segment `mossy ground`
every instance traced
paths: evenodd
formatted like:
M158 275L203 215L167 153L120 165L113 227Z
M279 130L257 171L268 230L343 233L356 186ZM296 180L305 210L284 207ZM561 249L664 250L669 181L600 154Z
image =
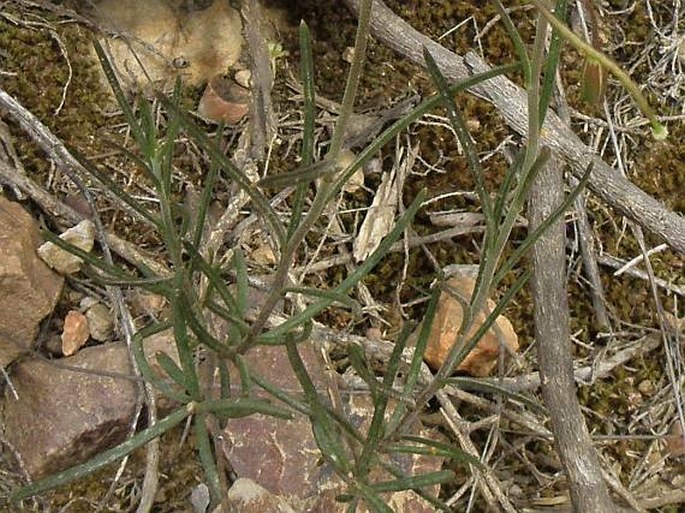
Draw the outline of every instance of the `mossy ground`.
M33 11L45 18L38 26L19 25L0 17L0 70L17 73L3 77L3 88L43 121L60 139L92 158L108 150L101 133L114 140L120 137L106 111L109 100L89 50L91 31L74 23L63 23L49 12ZM278 25L277 34L290 56L286 65L296 71L299 54L296 25L304 18L312 30L317 92L327 98L338 100L342 97L343 77L347 67L341 57L343 49L354 43L354 19L341 7L318 1L283 2L271 0L264 3L279 10L289 23ZM685 213L685 123L669 125L670 139L656 143L642 136L629 152L632 181L677 212ZM472 48L477 30L482 30L495 13L489 2L400 1L394 0L386 4L420 31L436 38L470 16L473 20L441 41L447 47L462 53ZM596 414L587 416L593 433L606 433L606 417L621 417L626 423L635 410L628 400L642 380L659 381L663 375L663 356L659 351L648 358L637 358L610 378L580 388L581 401ZM359 110L378 109L409 93L431 94L435 89L423 72L372 40L357 103ZM405 191L405 204L412 200L418 189L426 187L431 196L455 190L474 189L465 158L457 156L457 144L447 129L422 124L411 133L412 142L419 144L421 155L427 162L437 162L439 155L450 155L442 173L410 178ZM639 279L602 272L611 314L623 321L647 327L657 326L648 285ZM508 133L492 107L468 95L459 95L456 100L466 118L480 122L474 135L479 153L491 152ZM170 465L166 495L156 512L180 509L201 472L188 442L180 464ZM592 208L594 228L606 251L628 257L640 254L637 244L630 234L623 234L619 217L606 209ZM593 314L587 287L580 283L577 264L570 271L571 330L586 344L596 335L590 323ZM403 255L394 254L387 257L366 281L377 300L388 305L392 322L402 322L393 305L398 270L403 264ZM440 266L455 263L479 263L478 236L464 236L430 246ZM408 280L401 294L402 302L414 299L427 290L433 267L419 248L409 253ZM44 184L51 172L50 163L17 127L10 124L21 159L33 178ZM97 501L109 487L108 471L49 497L52 512L77 495ZM480 39L485 56L493 65L508 62L514 55L512 43L500 25L495 25ZM529 291L522 291L507 312L525 347L532 343L532 309ZM562 61L564 79L572 106L587 111L579 102L578 83L581 68L577 54L569 50ZM612 23L620 22L630 40L645 41L652 35L640 2L634 12L622 19L610 18ZM666 250L653 259L655 271L683 286L683 256ZM624 454L643 452L645 441L627 440L606 449L627 470L636 463ZM507 163L498 154L488 161L485 171L489 187L498 187ZM48 27L54 28L65 46L73 71L61 111L55 116L68 76L66 60ZM533 19L527 10L518 10L513 15L525 38L532 37ZM282 74L277 83L275 101L279 110L292 108ZM472 210L478 206L461 197L451 197L438 207ZM127 227L124 231L140 244L154 249L156 242ZM332 324L355 323L344 314L331 311L324 318ZM537 441L526 448L544 455L552 454L551 444ZM627 45L614 52L618 60L629 59L638 45ZM342 269L333 269L320 278L334 284L344 277ZM431 230L426 216L419 216L416 230L421 233ZM141 471L140 463L135 457L127 479ZM577 345L577 358L589 358L590 351ZM421 307L408 309L414 320L420 320ZM637 67L633 75L638 81L649 70ZM111 219L114 226L126 227L126 218ZM672 309L672 298L662 293L665 306ZM515 232L512 241L520 241L525 233ZM75 506L67 511L91 511ZM194 176L189 164L186 176Z

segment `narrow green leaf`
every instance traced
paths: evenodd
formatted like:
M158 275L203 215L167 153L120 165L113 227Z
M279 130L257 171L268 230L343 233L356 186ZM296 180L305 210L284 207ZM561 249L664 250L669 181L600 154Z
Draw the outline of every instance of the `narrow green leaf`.
M113 279L118 280L126 284L136 280L136 278L128 274L120 268L109 264L102 259L89 252L84 251L80 248L63 239L49 231L45 230L41 232L43 239L52 243L56 246L78 257L88 264L113 277Z
M535 177L542 168L548 161L551 155L549 148L543 147L527 173L521 178L519 183L513 193L509 208L501 222L496 245L498 249L503 249L508 239L528 196L528 193ZM493 282L492 287L496 286L497 282ZM498 251L498 258L502 251Z
M369 37L371 14L371 0L361 0L359 6L357 17L357 28L351 63L346 82L343 96L329 146L329 155L332 161L337 161L342 148L345 134L349 120L353 113L357 89L361 78L366 55L366 50Z
M214 160L245 193L250 197L255 207L267 222L280 246L285 243L285 231L276 213L268 201L255 185L246 176L243 171L237 169L230 159L209 142L207 136L187 114L175 106L164 96L159 96L160 100L168 110L172 112L180 118L183 127L196 144L207 152L210 159Z
M146 179L150 181L152 186L155 190L161 187L157 176L154 175L149 168L149 163L140 156L134 153L130 150L117 142L112 140L105 140L106 145L121 154L126 160L130 160L137 168L137 169L143 173Z
M171 357L166 352L160 351L155 356L158 363L171 379L172 379L184 389L186 389L186 385L184 373Z
M220 382L220 397L223 399L227 399L231 397L231 385L230 374L226 360L219 358L217 364L219 370Z
M558 30L553 28L547 57L544 69L544 74L543 81L540 93L539 112L540 117L539 126L543 126L553 93L557 69L559 63L563 40ZM554 15L565 24L566 16L567 4L566 0L557 0L554 10Z
M296 411L308 417L312 415L312 411L308 404L304 402L290 393L271 383L259 374L252 372L251 377L255 384L276 398L292 408Z
M348 355L349 361L356 374L368 385L372 400L375 402L379 395L383 395L379 392L380 384L376 378L372 369L361 348L355 344L351 344L348 349Z
M204 322L201 317L202 315L199 311L197 313L186 298L181 300L183 305L184 319L185 324L190 328L197 338L199 343L215 352L221 357L230 357L229 346L216 339L207 329Z
M336 303L340 306L349 308L353 314L361 314L361 307L359 303L353 299L347 294L339 294L334 290L327 290L308 287L286 287L283 293L293 293L300 294L314 298L322 298L331 300L332 304Z
M212 443L209 434L204 413L198 413L193 417L194 427L193 431L200 461L202 465L212 501L215 505L222 501L222 494L220 480L214 452L212 448Z
M310 419L315 440L324 458L332 464L338 473L347 474L350 468L350 464L343 448L337 427L323 405L313 382L301 358L296 344L291 340L291 336L287 334L285 346L290 364L303 390L306 400L312 411Z
M453 471L447 470L443 470L407 477L403 479L397 479L376 483L370 486L376 493L395 492L410 489L418 489L428 487L445 483L453 480L455 476Z
M116 74L104 50L98 40L95 38L93 42L96 53L101 65L119 106L122 110L126 122L129 126L134 139L139 146L143 145L145 141L145 137L136 117L131 109L127 99L116 76Z
M496 287L499 282L503 279L505 275L513 269L518 261L526 254L534 242L556 221L569 209L588 182L592 171L592 164L590 164L587 170L580 180L578 184L569 194L558 208L553 211L551 215L526 237L503 264L493 279L493 287Z
M132 339L131 348L136 364L146 382L152 384L161 393L168 398L179 403L185 404L190 402L190 397L182 391L175 390L172 386L159 377L149 364L144 352L143 345L145 339L154 334L169 328L173 325L170 320L165 322L152 325L136 333ZM188 389L187 388L184 375L184 390Z
M483 323L476 331L472 337L468 339L461 349L457 350L457 346L453 347L450 351L443 366L448 366L447 369L455 369L473 349L476 345L484 336L507 306L513 297L523 286L527 281L530 276L530 271L525 271L509 289L505 293L486 318Z
M236 289L237 287L236 302L239 316L244 317L248 309L249 286L248 279L248 271L244 257L240 248L235 248L232 262L236 275Z
M206 226L207 214L213 197L214 189L218 175L219 167L215 160L210 160L209 169L207 176L203 185L203 189L196 215L193 239L192 245L196 248L199 248L202 241L204 230ZM196 257L191 259L191 267L194 268L196 264ZM219 143L220 138L217 138L217 146Z
M301 61L300 59L301 77L303 88L303 133L301 158L304 166L310 165L313 161L314 149L315 103L314 71L311 39L309 29L305 22L301 20L299 32ZM308 187L308 183L299 183L294 194L292 212L287 234L288 241L295 231L300 222L304 208L304 202Z
M334 175L338 171L337 162L332 160L329 156L317 162L300 166L293 171L285 172L265 177L258 182L259 187L268 188L282 188L294 185L298 187L302 185L306 186L310 183L320 179L327 178Z
M453 444L442 442L428 438L414 435L407 435L402 437L402 442L412 442L416 445L395 444L387 447L388 452L411 453L441 456L446 457L458 462L462 462L470 464L482 471L488 471L479 459L464 452ZM414 448L418 451L414 453Z
M198 251L197 247L187 243L183 247L190 255L194 259L195 263L202 273L206 276L210 286L217 291L229 312L233 315L237 315L238 309L237 302L230 291L223 276L218 269L209 263Z
M249 397L253 381L252 374L245 361L243 355L237 354L234 360L234 363L239 372L241 388L241 392L243 397Z
M415 199L375 251L351 274L334 290L336 294L342 294L347 292L369 273L387 253L392 245L402 234L416 214L425 197L425 190L421 190ZM323 299L306 308L303 312L292 316L291 318L275 328L260 336L260 342L265 344L267 339L281 339L284 335L312 318L332 303L331 299Z
M143 141L136 141L141 150L142 154L149 159L154 159L157 157L158 145L158 133L150 102L143 97L138 100L138 117L143 137Z
M188 393L194 400L198 401L201 397L198 377L195 368L195 363L186 321L189 315L185 299L182 292L179 289L177 297L172 299L171 303L172 315L172 324L178 355L185 378Z
M414 388L418 381L425 351L427 344L432 324L433 324L441 291L439 287L433 287L431 294L417 339L413 355L403 388L403 395L407 397L412 397L414 393ZM387 431L388 436L396 432L405 413L407 408L406 403L398 403L394 410L390 419L388 422ZM400 337L400 341L405 338L404 330Z
M142 221L153 226L159 230L160 220L114 181L107 174L102 172L76 148L69 147L70 151L74 157L91 176L102 185L106 194L128 207L127 211Z
M360 151L355 160L340 174L331 193L332 197L339 194L344 185L357 170L370 160L389 142L399 133L407 128L425 114L439 105L443 100L442 95L436 95L423 101L408 114L397 120L375 137L371 144L367 145L364 149ZM466 90L487 80L520 68L520 63L512 63L493 68L485 72L473 75L469 78L451 85L448 89L450 96Z
M375 460L378 458L380 443L385 433L385 414L388 404L388 395L376 392L372 396L374 411L367 435L363 445L362 453L357 460L355 478L365 481ZM389 361L384 380L384 385L391 388L398 368L398 361L403 348L403 344L396 344L394 348L390 361L394 360L394 366ZM378 387L372 387L372 393ZM374 377L373 384L377 383Z
M458 138L467 159L469 169L474 179L476 190L480 200L486 224L486 239L491 239L494 221L491 200L488 192L485 186L484 173L477 154L474 142L469 132L463 117L456 106L445 79L432 56L424 46L424 58L429 72L434 83L441 94L450 122Z
M522 150L517 152L516 156L506 172L503 180L498 191L493 213L494 218L496 223L500 223L505 213L505 207L509 198L509 193L516 177L520 174L526 152Z
M470 391L475 391L483 393L498 394L517 402L519 402L538 413L544 415L548 414L545 408L540 402L525 394L513 391L499 385L495 380L457 376L448 379L447 384L452 385L460 389Z
M375 513L393 513L393 509L388 506L383 499L378 496L379 492L370 486L360 483L358 486L359 493L370 510Z
M526 46L508 12L502 4L500 0L491 0L497 10L508 34L513 44L520 63L522 63L522 67L524 76L524 83L529 85L532 73L530 60L527 53Z
M240 317L213 301L210 301L205 304L212 312L218 315L229 323L229 335L227 345L231 346L236 345L237 341L240 340L241 336L249 332L250 326Z
M210 412L223 415L230 418L236 418L245 417L257 413L289 420L293 418L292 412L276 406L264 400L251 398L237 397L239 398L225 399L208 400L198 405L198 412Z

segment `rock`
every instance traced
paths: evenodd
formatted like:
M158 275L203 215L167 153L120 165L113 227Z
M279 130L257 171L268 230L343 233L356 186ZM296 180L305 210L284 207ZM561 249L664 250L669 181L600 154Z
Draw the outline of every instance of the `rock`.
M225 73L239 58L242 42L240 14L229 5L229 0L216 0L207 8L182 9L164 0L102 0L94 13L100 24L120 34L134 36L127 42L120 37L104 40L103 45L109 49L112 61L122 83L129 88L149 88L151 82L156 86L173 83L177 75L183 75L192 85L197 85L218 74Z
M233 80L222 76L215 76L208 83L200 100L197 111L199 115L207 120L219 123L221 122L231 125L239 123L247 114L249 110L250 100L249 90L243 87Z
M33 219L19 204L11 202L0 196L0 366L5 367L26 350L33 348L41 320L52 311L60 295L64 280L39 259L36 253L36 249L40 243L39 231Z
M108 307L99 302L94 304L86 310L85 314L88 324L90 335L95 341L104 342L109 341L113 333L113 328L114 324L111 311Z
M21 457L31 477L37 479L83 462L94 455L121 442L129 431L131 417L136 406L137 388L133 380L81 372L55 366L43 360L25 359L13 367L10 376L18 396L18 400L9 392L1 399L6 439ZM132 370L126 345L122 341L82 349L76 355L59 360L64 364L97 372L108 372L131 376ZM158 373L153 355L159 351L166 351L178 364L178 359L170 330L144 340L145 355ZM161 412L168 411L171 402L160 397L158 403Z
M353 193L360 189L364 184L364 169L360 166L345 183L343 187L343 190L348 193ZM356 154L349 149L342 149L338 159L338 165L341 171L343 171L352 165L356 159Z
M38 248L38 253L42 260L52 268L58 272L66 275L73 274L80 271L84 261L79 257L57 246L51 242L46 242ZM88 220L83 220L60 235L60 239L73 245L85 252L89 252L93 249L95 230L92 221Z
M446 292L442 292L439 300L435 317L430 332L424 359L431 368L436 369L441 366L455 342L463 320L463 309L459 301ZM497 364L500 347L500 342L508 347L510 351L517 351L519 346L517 336L509 320L501 314L495 322L495 326L490 329L460 364L456 369L478 377L484 377L489 375ZM448 279L447 283L467 304L475 287L475 279L469 276L463 275ZM478 330L488 316L483 312L479 312L474 318L471 328L465 338L465 342ZM488 310L493 310L496 305L493 300L487 299ZM417 336L420 326L415 333Z
M137 389L133 381L67 370L38 359L27 359L14 366L11 377L18 394L18 400L7 394L4 399L4 412L5 434L8 441L21 456L27 470L33 479L37 479L84 461L88 458L122 441L128 432L130 420L135 408ZM103 371L130 374L131 370L126 345L119 343L84 349L74 356L62 359L65 364L94 371Z
M133 311L134 317L147 316L156 319L162 314L164 309L168 307L166 298L160 295L140 290L134 290L129 297Z
M80 348L83 347L88 340L90 335L89 325L85 315L77 311L71 310L67 314L64 320L64 325L61 337L62 343L62 353L66 356L71 356L77 353Z
M288 498L288 504L298 511L309 512L344 513L348 505L335 502L335 497L346 491L347 487L328 464L321 462L321 455L312 433L311 424L306 416L293 412L293 419L287 420L261 415L230 419L225 427L223 451L238 477L252 480L272 494ZM298 344L301 357L317 390L331 390L333 379L343 401L342 407L348 418L361 433L367 432L373 415L373 404L369 394L347 393L346 385L336 373L328 373L313 343L305 342ZM257 346L244 357L251 370L266 377L272 384L293 394L302 389L291 368L284 348L280 346ZM441 457L421 455L393 454L393 461L407 476L439 470L444 462ZM435 510L412 490L384 495L383 499L397 512L431 513ZM373 480L382 481L390 479L390 475L379 473L376 468L371 475ZM418 431L412 434L425 437L437 438L434 432ZM279 511L265 508L256 511ZM437 494L437 487L430 491Z
M193 506L194 513L206 513L207 510L210 503L210 495L208 486L204 483L201 483L194 487L191 493L190 501ZM222 508L219 506L219 511Z
M257 414L242 418L230 419L224 431L224 453L238 476L252 479L273 493L307 498L317 493L319 480L331 469L318 464L319 452L311 433L311 428L308 418L302 415L295 415L293 419L288 420ZM284 346L257 346L244 357L252 371L267 377L276 386L285 390L301 390L299 383L291 369ZM310 343L298 344L303 360L316 386L325 389L326 379L323 364Z
M291 513L296 513L284 497L273 494L251 479L240 478L234 482L228 492L228 496L229 504L235 508L234 511L238 511L242 513L261 513L268 512ZM222 513L222 508L220 506L214 510L214 513Z
M249 90L251 87L251 70L246 69L236 71L234 75L234 79L236 83L244 88Z

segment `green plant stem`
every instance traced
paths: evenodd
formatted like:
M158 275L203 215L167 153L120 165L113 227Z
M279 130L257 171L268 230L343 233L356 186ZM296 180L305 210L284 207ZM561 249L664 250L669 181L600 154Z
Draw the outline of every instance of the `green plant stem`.
M282 290L287 282L288 274L297 249L315 223L321 216L329 203L331 195L335 190L334 183L335 173L324 173L319 188L309 211L285 245L273 283L273 287L262 307L249 335L237 348L238 352L244 351L262 331L271 313L281 297ZM337 157L341 149L346 125L353 110L355 96L361 74L369 31L371 0L364 0L361 6L354 52L354 56L347 82L340 113L335 126L328 157L331 166L337 166Z
M369 33L369 29L371 9L371 0L362 0L358 17L358 27L356 35L353 57L339 114L335 126L330 145L329 154L335 163L337 162L338 156L342 147L347 123L353 111L356 93L361 76Z
M540 128L539 122L540 118L539 114L540 84L541 73L544 57L545 42L547 31L547 23L542 16L538 16L535 36L532 54L529 82L526 86L528 106L528 142L523 167L523 176L525 177L530 171L538 155L539 148Z
M668 129L659 122L653 110L635 82L612 60L579 37L550 11L542 0L524 0L527 2L532 3L554 28L577 50L587 58L596 62L611 73L623 86L627 90L651 124L653 137L658 140L664 140L668 135Z

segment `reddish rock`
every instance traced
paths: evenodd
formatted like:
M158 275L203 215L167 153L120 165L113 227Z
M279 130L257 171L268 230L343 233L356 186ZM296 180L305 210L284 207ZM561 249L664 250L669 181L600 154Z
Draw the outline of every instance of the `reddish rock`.
M73 356L64 358L59 361L70 366L84 369L91 372L80 372L57 366L43 360L27 359L13 366L10 378L17 392L17 396L7 392L1 401L6 439L21 457L31 477L37 479L83 462L94 455L121 442L129 432L131 417L136 406L137 388L135 382L124 377L133 375L127 348L122 341L83 349ZM144 351L154 370L161 374L161 370L154 364L156 352L164 351L178 363L178 358L171 333L166 331L144 340ZM158 405L162 414L172 406L169 400L159 398ZM96 372L118 373L123 377L99 376Z
M442 365L456 340L463 320L463 309L461 303L450 294L443 292L440 297L435 317L430 332L424 359L431 368L436 369ZM512 351L517 351L519 346L517 336L509 320L501 314L495 322L495 326L488 331L456 369L478 377L484 377L489 375L497 364L500 348L500 342L508 347ZM475 285L475 279L465 276L460 276L448 279L447 283L464 302L468 303ZM465 338L466 342L480 328L487 317L486 313L480 311L474 318L471 328ZM490 312L496 305L492 300L488 299L487 305Z
M74 355L82 347L83 347L89 338L90 332L88 322L84 314L77 311L71 310L67 314L64 320L63 332L61 336L62 344L62 353L66 356Z
M299 414L289 421L259 414L229 420L224 433L224 451L237 476L252 479L273 493L306 498L316 493L321 475L327 473L326 466L320 466L318 448L311 434L311 426L307 417ZM302 389L290 366L284 346L258 346L247 354L246 359L251 370L266 377L277 387L294 392ZM326 379L323 364L310 343L298 344L303 360L317 387L325 391Z
M249 91L238 84L234 80L225 78L221 76L216 76L211 79L207 85L197 109L199 115L208 120L219 122L223 122L230 125L239 123L247 114L249 110Z
M27 470L34 480L72 466L122 441L128 431L131 417L134 412L137 392L135 383L129 380L73 371L58 367L42 360L29 359L16 364L11 375L19 400L7 394L4 401L5 436L14 449L20 454ZM74 356L62 359L62 363L92 371L103 371L127 374L131 372L127 349L124 344L118 343L84 349Z
M249 479L257 483L271 494L288 499L288 503L307 513L343 513L348 506L335 501L335 497L346 491L347 487L328 464L321 462L321 455L312 433L311 423L306 416L293 412L293 419L287 420L261 415L229 420L224 431L224 452L232 468L239 477ZM327 372L316 347L310 341L298 344L302 359L316 387L327 400L325 391L331 389L334 380L342 398L344 413L361 433L367 432L373 415L373 404L369 394L349 393L345 384L336 373ZM265 377L276 386L293 394L302 391L289 363L284 346L259 346L245 356L251 370ZM393 454L393 463L409 475L439 470L444 462L441 457L401 454ZM398 513L428 513L435 510L412 490L383 495L383 499ZM372 479L383 481L390 479L389 475L373 470ZM435 439L435 433L424 431L414 434ZM437 493L437 486L430 492Z
M18 204L0 197L0 363L4 368L20 354L28 349L33 348L41 320L52 311L60 295L64 280L37 257L36 249L41 243L38 227L29 214Z

